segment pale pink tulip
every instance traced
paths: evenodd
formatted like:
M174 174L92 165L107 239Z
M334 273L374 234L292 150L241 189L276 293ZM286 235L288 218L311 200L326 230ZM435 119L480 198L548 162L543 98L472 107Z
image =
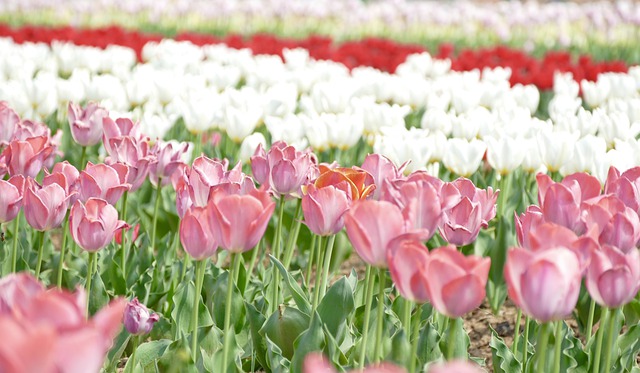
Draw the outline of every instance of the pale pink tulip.
M355 203L345 216L345 225L348 236L354 248L358 254L366 263L375 267L387 267L387 249L390 242L397 237L406 232L406 227L402 213L398 207L391 203L384 201L366 200L362 200Z
M328 360L326 360L322 354L318 352L312 352L305 357L302 372L305 373L337 373L337 371ZM361 373L405 373L406 371L402 368L390 363L381 363L381 364L367 367L362 370L357 371ZM350 372L356 372L355 370Z
M635 211L626 205L614 195L607 195L589 200L582 205L582 218L587 228L596 227L599 234L598 238L600 245L612 245L626 252L631 250L635 250L640 237L640 219Z
M123 320L125 328L130 334L137 335L141 335L148 334L152 329L154 324L159 321L159 315L155 313L150 313L146 306L140 303L136 296L133 300L127 303L124 312L124 320Z
M536 205L530 205L519 217L515 211L515 229L518 242L521 247L531 248L530 235L529 233L536 227L544 222L544 217L540 208Z
M90 161L84 170L80 174L78 179L79 187L79 200L86 201L90 198L100 198L105 200L114 206L121 197L123 193L131 189L131 185L127 183L127 179L126 168L116 168L103 163L94 165Z
M625 252L613 246L605 245L599 250L592 251L591 263L587 271L585 282L588 291L592 298L601 306L611 308L617 308L626 304L634 299L640 288L640 254L636 248L625 253Z
M68 105L68 119L72 136L75 142L82 146L90 146L98 144L102 138L103 132L103 118L108 117L108 113L106 110L95 103L88 103L84 109L77 105L70 102Z
M22 206L24 186L25 181L24 177L20 175L16 175L7 180L0 180L0 224L8 222L16 218Z
M614 194L627 206L633 209L636 213L640 213L640 167L634 167L620 174L619 170L612 166L609 170L607 179L605 183L604 190L604 194Z
M37 137L31 137L25 140L14 140L9 143L0 156L0 162L4 163L10 175L22 175L25 177L31 177L35 178L43 168L45 162L49 156L53 153L54 149L49 143L49 138L45 136L39 136Z
M150 177L150 182L157 187L159 179L162 179L162 186L167 185L170 183L173 173L181 166L185 164L182 158L189 148L189 143L182 143L178 144L170 142L157 141L151 151L153 156L153 160L150 165L149 173Z
M0 315L12 313L12 310L21 308L27 301L37 294L44 291L44 286L40 283L30 274L26 272L19 273L12 273L0 279Z
M429 182L423 180L407 181L399 181L398 196L398 205L402 210L403 216L408 225L409 231L420 231L427 232L425 241L430 238L441 224L442 218L442 214L440 197L435 187Z
M257 182L272 190L277 195L291 195L300 196L300 190L301 186L307 184L318 176L317 161L313 153L297 151L293 146L288 146L284 141L277 141L266 153L260 144L255 153L251 158L251 162L252 172Z
M11 373L57 373L55 351L56 343L58 338L54 329L47 325L32 325L5 315L0 315L0 330L2 330L4 338L12 342L0 344L0 372Z
M149 171L150 163L154 160L149 150L149 143L145 140L139 140L131 136L124 136L109 139L109 147L111 151L105 161L105 163L110 165L117 170L121 174L127 174L126 182L131 185L130 191L134 191L138 189L146 179Z
M482 207L478 202L473 202L464 196L457 204L446 209L443 213L443 218L442 223L439 229L440 235L449 243L459 246L463 246L472 243L476 239L483 224L482 213Z
M9 144L13 138L16 131L20 122L20 118L15 111L6 105L6 102L2 101L0 103L0 148Z
M397 168L391 160L384 156L379 154L368 154L361 167L364 170L368 172L372 175L376 188L372 198L377 200L381 199L381 195L385 182L391 182L403 178L403 171L408 163L408 161Z
M429 250L418 240L408 239L391 246L387 252L387 259L392 280L400 293L404 298L417 303L424 303L429 301L427 283L430 274L426 272L426 268L429 256Z
M476 187L471 180L464 178L459 178L452 182L444 183L439 191L442 202L444 212L459 204L462 199L466 198L470 201L478 204L481 212L481 222L483 227L487 227L489 221L493 219L496 215L496 202L498 197L499 191L494 191L490 186L485 190Z
M543 323L563 319L570 315L576 305L579 293L581 281L581 272L580 263L576 254L566 248L558 247L541 251L534 252L519 248L513 248L509 250L505 267L505 276L509 296L518 307L522 309L524 313Z
M431 303L437 311L451 318L460 317L478 307L479 307L485 297L485 289L491 262L489 258L482 258L474 256L465 256L452 245L436 248L430 254L424 270L429 276L427 283L428 295Z
M113 206L103 199L95 198L89 198L84 204L77 200L72 207L69 218L69 227L71 235L75 242L83 249L90 252L94 252L106 247L113 240L115 232L124 226L124 222L118 219L118 212Z
M209 221L209 210L205 207L192 206L185 213L180 222L179 232L180 236L180 240L185 251L196 260L202 260L213 256L218 248L218 245L215 240Z
M344 191L333 186L329 186L322 188L317 188L311 184L306 188L305 193L302 198L301 205L304 217L304 224L314 233L321 236L326 236L336 234L344 227L344 215L349 208L349 199L347 195Z
M466 361L456 360L444 363L441 363L433 366L429 369L428 373L483 373L479 366L473 363Z
M138 141L146 141L146 138L141 131L137 121L135 124L130 118L117 118L115 121L108 116L103 118L103 144L108 154L113 152L110 142L111 139L118 138L126 136L130 136Z
M54 183L41 187L35 183L35 181L29 180L28 184L25 188L25 193L23 201L24 214L27 221L30 226L39 231L46 231L60 226L65 217L68 206L69 200L72 196L68 196L63 187Z

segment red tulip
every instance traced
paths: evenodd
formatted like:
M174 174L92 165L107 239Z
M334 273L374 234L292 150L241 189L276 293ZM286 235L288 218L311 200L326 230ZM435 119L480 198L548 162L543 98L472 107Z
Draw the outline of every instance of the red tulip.
M116 231L123 227L126 223L118 219L118 214L116 209L105 200L96 198L89 198L84 205L81 201L76 201L72 207L69 218L69 227L72 237L77 244L83 249L90 252L95 252L107 246L113 239Z
M218 248L218 244L215 240L209 221L209 210L205 207L201 207L193 206L187 210L180 222L179 232L180 236L180 240L185 251L196 260L202 260L213 256Z
M108 113L105 109L94 103L89 103L83 110L81 107L70 102L68 105L68 118L72 136L75 142L82 146L91 146L99 143L103 135L103 118L108 117Z
M587 271L585 283L591 297L599 304L604 307L613 308L617 308L628 303L634 299L640 288L640 253L635 249L625 252L613 246L608 245L604 245L601 250L596 250L592 252L591 263Z
M304 217L304 222L315 235L326 236L336 234L344 227L344 215L349 208L349 199L347 195L344 191L333 186L329 186L319 189L311 184L306 188L305 193L302 198L301 205Z

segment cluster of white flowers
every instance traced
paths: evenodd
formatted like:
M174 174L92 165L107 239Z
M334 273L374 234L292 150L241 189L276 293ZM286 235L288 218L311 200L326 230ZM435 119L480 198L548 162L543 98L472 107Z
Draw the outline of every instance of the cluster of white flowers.
M406 172L422 169L436 170L440 164L458 175L469 176L478 170L485 157L488 164L500 174L509 173L520 167L529 172L547 169L565 174L586 170L603 180L610 165L623 170L640 164L640 144L636 138L640 131L640 67L631 68L628 74L602 74L595 83L574 81L569 74L556 74L554 85L554 95L548 107L549 119L536 118L541 94L535 86L509 85L511 70L501 68L456 72L450 70L450 61L433 59L428 53L412 55L392 75L366 66L349 71L343 64L311 59L305 49L285 50L284 57L252 54L249 50L237 50L221 45L199 47L190 43L167 40L147 44L142 51L144 63L137 63L133 50L112 46L104 50L67 44L18 44L0 39L0 48L8 52L0 55L0 100L6 100L22 117L42 120L56 112L66 113L67 102L99 102L115 116L127 116L140 121L146 134L153 138L162 138L180 119L191 133L215 130L226 133L234 142L242 143L240 157L246 160L265 139L256 129L264 123L272 141L283 140L300 148L310 146L317 151L332 149L347 150L364 141L399 165L409 161ZM579 96L580 83L584 94L585 106Z

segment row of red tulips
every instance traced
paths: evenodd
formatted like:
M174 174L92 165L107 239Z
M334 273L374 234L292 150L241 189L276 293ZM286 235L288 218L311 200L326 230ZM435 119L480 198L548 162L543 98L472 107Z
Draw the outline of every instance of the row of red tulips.
M312 36L305 39L290 39L267 35L255 35L248 37L237 35L230 35L223 37L191 33L183 33L174 37L178 40L184 40L199 45L224 43L233 48L249 48L256 54L282 55L283 48L306 48L313 58L337 61L350 68L361 66L369 66L385 71L392 72L411 54L424 52L425 48L418 45L403 44L391 40L371 38L362 40L337 43L329 37L321 36ZM434 51L437 58L451 58L451 69L458 71L466 71L488 67L509 67L513 71L510 80L511 84L533 84L542 89L550 89L553 85L553 76L555 72L571 72L577 81L584 79L594 81L601 72L627 72L627 65L621 61L595 61L589 56L580 56L576 62L568 52L559 51L546 53L541 60L522 51L501 46L476 50L466 49L458 52L453 45L447 44ZM132 48L141 60L143 46L148 42L161 40L164 36L127 30L116 26L94 29L77 29L70 27L49 28L40 26L26 26L19 28L0 26L0 36L12 37L16 42L42 42L65 41L80 45L94 46L103 48L112 44Z

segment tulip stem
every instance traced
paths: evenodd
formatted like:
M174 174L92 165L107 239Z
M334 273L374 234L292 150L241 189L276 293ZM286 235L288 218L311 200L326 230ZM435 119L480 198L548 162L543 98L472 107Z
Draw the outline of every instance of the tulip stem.
M127 257L126 252L126 232L124 227L121 232L121 267L125 281L125 285L127 277L126 271L126 261ZM128 195L128 191L124 191L122 202L121 220L126 222L127 208Z
M590 343L589 342L592 336L592 332L594 319L596 303L594 299L592 298L591 298L587 324L585 332L586 332L586 343Z
M617 316L618 314L617 309L611 309L609 319L609 326L607 329L607 339L604 351L604 372L609 373L611 370L611 359L612 351L614 340L614 335L618 335L618 331L616 326L617 322Z
M502 175L502 179L500 184L502 189L498 197L499 201L498 202L498 206L499 216L506 216L507 210L506 212L506 207L509 197L508 193L510 188L511 174L506 174Z
M195 264L195 288L194 301L192 311L192 347L191 349L193 362L197 364L198 338L198 327L199 307L202 288L204 280L204 276L206 268L206 262L207 258L202 260L197 260Z
M59 266L57 276L57 281L56 283L58 288L60 288L62 284L63 267L64 265L66 253L66 246L68 237L69 227L69 218L68 215L63 229L63 236L60 251L60 255Z
M130 358L131 362L132 371L135 371L136 365L135 367L136 361L136 351L139 345L139 340L140 336L133 336L132 341L132 353Z
M449 321L449 328L448 326L449 332L448 339L447 360L449 361L455 358L456 340L458 336L458 328L461 328L462 319L459 317L457 318L450 318ZM461 357L466 360L466 355Z
M40 241L40 245L37 257L37 262L35 272L35 277L38 278L41 271L43 255L44 251L45 241L45 232L47 231L42 231L40 232L39 233Z
M89 252L88 254L87 277L86 281L87 305L86 304L87 317L89 317L89 308L91 296L91 289L94 266L94 261L95 263L97 252Z
M536 368L536 373L542 373L545 371L546 363L546 358L547 350L549 335L549 323L544 323L541 328L538 344L536 346L536 352L539 353Z
M416 307L416 315L412 325L413 329L412 333L408 336L411 342L410 367L409 373L415 373L416 364L415 364L418 359L417 353L419 341L419 333L421 321L422 307L418 304Z
M310 252L308 261L307 265L307 269L306 284L308 289L310 288L310 284L311 280L312 270L314 262L314 256L316 253L316 245L317 237L319 236L313 235L312 238Z
M600 361L602 353L602 346L603 338L609 318L609 308L603 308L601 316L597 333L596 347L594 364L593 365L593 373L599 373L600 369Z
M528 355L529 335L529 329L531 320L529 316L527 315L525 319L525 325L524 336L522 354L522 363L523 371L526 367L526 364L528 359Z
M376 335L374 351L374 360L377 364L381 359L382 338L384 323L383 325L384 311L384 295L385 285L384 287L386 271L384 268L379 268L378 271L379 286L378 287L379 291L377 309L377 318Z
M404 329L407 334L407 336L410 341L411 335L410 333L411 329L411 314L413 306L413 305L412 301L403 298L404 301L403 306L403 318L402 322Z
M358 365L359 368L364 368L365 359L366 355L366 348L368 340L369 322L370 321L371 305L373 298L373 290L375 277L372 272L372 267L367 264L365 277L367 281L365 291L365 309L363 325L363 331L361 343L362 345L359 364Z
M231 307L234 283L234 275L238 272L240 264L240 255L235 253L231 253L231 257L232 265L228 274L227 283L227 289L225 309L224 330L223 360L223 370L228 371L228 360L231 344L231 336L234 331L230 329L231 313Z
M257 258L257 256L262 246L263 241L262 237L258 242L258 243L252 252L249 264L249 269L247 272L247 274L245 282L245 289L246 289L250 281L255 265Z
M322 269L320 265L322 261L323 249L322 245L323 243L323 237L318 235L317 244L318 248L317 252L316 263L316 270L315 277L313 298L312 307L312 316L315 311L318 305L319 301L319 294L320 290L321 278Z
M522 309L518 308L515 325L514 332L512 348L512 353L515 354L517 350L517 345L519 341L520 333L519 329L520 329L521 320L522 314Z
M83 145L82 149L80 161L78 169L81 171L84 170L85 166L85 163L87 155L87 147Z
M156 244L157 224L157 219L161 197L162 178L158 176L158 180L156 192L156 198L155 202L153 219L152 226L152 239L151 243L152 251L156 249L155 242Z
M278 260L280 260L280 244L282 233L284 210L285 201L284 196L280 196L280 198L278 202L279 206L278 216L278 221L272 245L273 256ZM279 301L279 294L280 278L279 274L277 270L274 265L273 270L273 284L272 297L270 307L271 313L276 311Z
M320 289L320 294L319 299L322 299L325 295L328 282L329 273L330 271L332 254L334 246L336 235L331 235L328 239L326 248L325 253L323 268L323 274L322 283Z
M291 225L288 238L287 245L284 256L284 260L283 264L286 269L289 269L296 243L299 235L301 224L301 217L302 219L301 210L301 199L298 199L297 201L295 213Z
M556 322L555 339L555 349L554 364L553 373L560 373L560 366L562 350L562 342L564 337L563 334L563 322L564 321L560 320Z
M15 218L13 236L13 240L12 259L11 257L12 263L12 273L15 273L17 268L17 251L19 239L20 216L20 212Z

